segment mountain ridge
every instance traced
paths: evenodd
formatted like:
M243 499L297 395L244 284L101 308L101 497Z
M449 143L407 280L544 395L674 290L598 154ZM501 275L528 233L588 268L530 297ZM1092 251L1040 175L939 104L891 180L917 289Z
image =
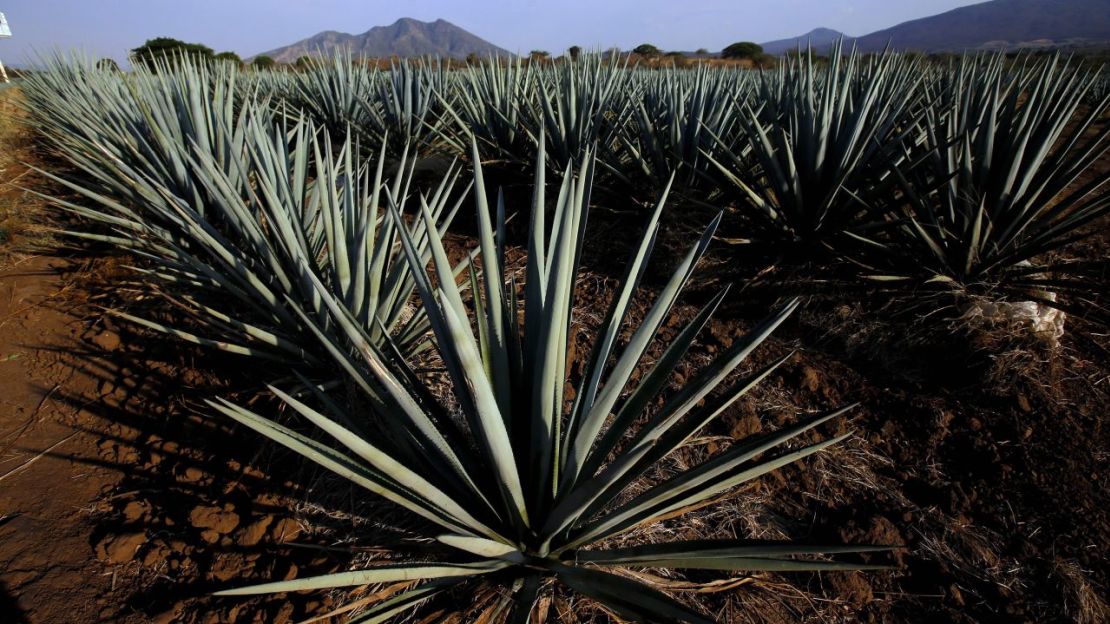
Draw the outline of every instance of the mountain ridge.
M763 43L761 44L766 54L780 55L792 49L805 47L810 44L816 49L825 49L831 46L837 39L842 38L847 42L852 41L854 38L839 31L823 27L818 27L811 31L796 37L780 39Z
M958 8L935 15L905 22L858 38L854 41L863 52L881 51L889 44L895 48L931 52L1039 47L1057 47L1087 43L1101 43L1110 41L1110 0L992 0Z
M839 36L843 36L846 46L854 44L861 52L878 52L890 46L895 49L925 52L942 52L1028 48L1047 48L1110 43L1110 0L990 0L905 22L855 38L831 29L819 28L798 37L776 40L762 44L766 53L777 55L811 44L816 51L826 52Z
M268 56L279 62L290 63L303 56L327 56L344 47L357 56L381 58L396 56L401 57L417 57L430 56L462 58L470 54L502 56L512 56L509 52L448 21L440 19L430 22L425 22L411 18L402 18L387 26L376 26L360 34L353 34L332 30L326 30L292 44L261 53L259 56Z

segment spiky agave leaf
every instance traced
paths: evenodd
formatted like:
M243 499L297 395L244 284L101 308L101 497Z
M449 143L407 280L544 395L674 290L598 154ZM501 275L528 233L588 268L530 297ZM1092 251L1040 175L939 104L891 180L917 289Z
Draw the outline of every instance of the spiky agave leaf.
M476 292L464 298L429 210L421 211L430 235L430 261L419 254L411 236L401 237L413 271L465 428L457 433L445 405L416 400L412 388L399 384L374 348L359 350L366 387L373 387L389 427L407 432L411 445L397 444L398 436L362 433L342 423L364 423L375 415L340 412L333 404L322 410L283 394L285 402L328 436L329 442L317 441L225 401L215 405L220 411L448 531L436 539L445 547L443 558L231 591L243 593L341 585L364 577L446 574L457 581L477 573L512 586L517 597L513 617L524 622L546 577L554 577L621 616L641 621L702 622L712 621L661 592L618 573L625 567L760 571L861 569L867 565L811 559L811 555L872 552L881 548L760 543L744 540L678 542L609 551L596 546L633 527L648 525L702 503L777 468L825 449L844 437L785 451L783 446L846 410L810 418L790 427L737 442L727 450L621 503L618 496L661 459L676 451L786 359L730 382L733 373L798 305L791 302L733 345L656 409L652 409L676 367L722 298L715 298L669 345L637 385L632 374L645 365L652 344L713 236L718 216L684 257L623 349L618 350L617 333L631 322L631 305L652 246L667 193L659 199L599 334L572 401L565 400L570 368L568 343L574 320L575 294L595 161L588 153L580 171L568 166L552 205L545 195L544 142L540 140L524 282L519 284L505 264L503 233L504 205L492 211L477 164L474 184L483 279L471 278ZM424 460L411 447L453 455L444 463ZM334 294L321 289L320 295L341 319L345 314ZM481 163L475 145L471 161Z
M877 219L868 192L875 183L876 170L895 150L921 95L916 86L923 79L920 67L901 55L888 52L866 61L855 49L845 55L839 41L830 54L828 67L821 67L810 50L807 55L783 62L775 73L762 73L759 88L752 102L739 102L743 132L731 141L721 136L716 153L706 156L715 163L725 188L733 188L751 208L752 224L764 237L794 239L820 243L841 234L846 228Z
M376 139L375 144L386 141L395 155L412 148L426 151L432 147L432 142L439 133L439 127L443 122L441 111L442 94L450 92L451 77L441 60L429 60L417 63L404 60L392 65L389 71L379 73L376 82L376 91L366 103L368 109L370 129Z
M888 288L933 288L948 292L955 290L1038 302L1107 321L1110 317L1100 299L1107 291L1110 263L1060 260L1052 257L1092 232L1087 226L1110 212L1110 193L1105 189L1110 175L1095 171L1096 164L1110 148L1110 128L1105 122L1110 95L1083 110L1085 99L1096 83L1095 73L1070 65L1058 56L1034 63L1020 61L1014 69L1003 55L964 57L954 69L941 73L932 88L936 91L920 127L922 139L916 153L907 148L905 161L913 165L892 168L892 179L901 192L890 212L889 226L876 232L859 232L856 237L864 245L849 255L864 268L864 275ZM1056 301L1048 292L1071 294L1071 301Z
M657 187L665 183L672 171L676 172L677 180L686 188L698 187L714 168L710 159L722 143L735 144L738 122L736 102L746 102L753 83L751 71L704 67L692 70L668 69L638 73L634 79L642 84L632 105L633 113L623 125L618 135L619 144L614 153L598 155L604 165L630 182L644 183Z
M312 63L306 71L296 75L291 84L274 92L285 96L286 104L329 130L337 141L342 141L346 133L354 133L365 147L375 148L385 143L391 156L401 156L405 151L430 149L430 140L437 135L441 121L440 102L445 97L450 97L451 77L440 60L402 61L392 64L388 70L379 70L370 59L357 57L348 49L340 49L326 60Z
M534 150L533 135L525 125L535 101L536 93L537 67L518 58L514 61L502 62L492 58L485 62L468 66L454 83L454 97L440 92L443 120L439 132L440 138L456 152L462 154L467 152L470 141L477 140L487 156L514 162L527 162Z
M598 53L576 59L566 58L551 66L537 67L491 59L487 64L467 69L457 89L457 96L452 100L445 94L442 99L446 121L440 134L447 144L462 154L467 154L472 141L477 140L495 156L525 166L535 158L542 135L547 137L547 162L554 171L562 171L570 164L580 165L588 149L598 145L608 151L616 148L616 133L626 123L639 85L616 55L607 59Z
M629 113L634 91L637 87L627 69L627 61L622 64L615 55L606 58L598 53L574 59L567 57L540 75L538 95L538 110L533 112L533 120L530 125L535 142L549 141L545 149L553 168L558 171L572 164L582 168L593 146L601 145L603 149L610 149L616 130L621 127Z
M329 57L312 62L305 71L295 74L284 92L287 103L333 133L346 133L348 129L361 134L367 145L380 144L381 136L375 137L376 127L370 124L375 109L371 103L376 100L379 72L362 59L356 58L348 48L342 47Z
M143 194L126 181L118 180L114 165L130 169L132 176L151 179L203 212L203 188L195 170L189 165L186 155L193 147L211 155L225 175L239 184L239 164L244 148L244 113L249 110L268 116L268 96L254 89L233 63L207 64L188 56L151 62L127 74L95 68L87 59L57 55L40 60L46 69L31 76L23 84L29 118L59 153L91 179L88 186L125 204L138 204L153 199L149 193Z
M336 147L316 125L298 120L276 122L264 100L237 100L233 67L214 74L184 58L172 70L123 76L57 60L49 72L37 75L26 87L43 131L81 176L49 176L79 196L80 200L54 199L63 209L102 225L102 231L76 230L68 234L120 246L144 259L137 271L196 319L188 330L125 314L128 319L189 341L247 355L321 363L331 358L301 317L314 316L341 346L347 338L337 333L315 291L315 278L342 301L356 326L378 345L390 334L403 355L423 348L428 326L424 313L410 305L414 283L406 260L399 255L399 231L410 227L385 210L386 194L410 211L409 191L416 158L403 150L391 180L386 177L384 149L374 161L363 157L349 133ZM461 203L454 198L458 171L453 166L429 201L434 227L445 231ZM418 219L410 231L422 255L428 255L426 223Z

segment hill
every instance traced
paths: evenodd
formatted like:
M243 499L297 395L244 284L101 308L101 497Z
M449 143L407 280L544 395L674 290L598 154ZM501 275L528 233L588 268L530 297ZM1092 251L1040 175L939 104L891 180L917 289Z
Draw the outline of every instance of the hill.
M1058 47L1106 42L1110 40L1110 0L993 0L988 2L956 9L934 16L907 22L859 38L856 43L863 51L879 51L890 43L896 48L930 52L982 49L1007 49L1037 47Z
M292 44L262 53L280 62L293 62L301 56L327 55L338 49L347 48L357 56L383 58L392 56L407 57L435 56L461 58L473 53L480 55L511 56L509 52L451 23L441 19L433 22L424 22L409 18L402 18L391 25L375 27L362 34L356 35L333 31L326 31Z
M808 45L812 45L816 50L823 50L829 47L839 38L845 38L846 42L852 40L850 36L838 31L826 28L818 28L797 37L772 41L761 44L766 54L780 55L792 49L799 48L804 48Z
M992 0L984 3L958 8L944 13L906 22L854 39L835 30L820 28L798 37L762 43L766 53L780 55L793 48L805 47L808 41L818 51L825 52L838 37L844 36L846 44L854 43L863 52L878 52L891 44L895 49L935 52L992 49L1049 48L1110 44L1110 0Z

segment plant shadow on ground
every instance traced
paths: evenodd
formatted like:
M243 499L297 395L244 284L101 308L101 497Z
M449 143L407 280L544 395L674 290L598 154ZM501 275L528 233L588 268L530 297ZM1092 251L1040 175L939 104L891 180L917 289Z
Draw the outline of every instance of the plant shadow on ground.
M255 384L251 372L261 372L254 363L244 371L242 358L190 350L164 337L117 326L107 316L89 318L83 337L58 355L81 373L99 381L97 397L70 393L62 386L53 397L81 414L72 427L98 437L97 455L69 459L108 468L122 475L118 485L102 493L95 512L97 528L89 537L90 550L118 576L117 586L127 594L118 606L120 617L138 615L143 621L178 622L278 622L321 612L330 604L329 596L281 595L251 599L210 597L211 592L229 587L328 572L350 565L352 552L335 548L332 529L343 527L342 541L391 542L401 537L365 520L366 510L349 501L353 494L300 459L268 444L252 432L239 430L220 418L209 418L199 399L217 396L234 396ZM255 408L264 411L277 408L260 398ZM379 504L376 509L387 516L392 511Z
M5 622L9 624L29 624L26 614L19 606L17 600L10 594L6 585L0 580L0 613L5 613Z

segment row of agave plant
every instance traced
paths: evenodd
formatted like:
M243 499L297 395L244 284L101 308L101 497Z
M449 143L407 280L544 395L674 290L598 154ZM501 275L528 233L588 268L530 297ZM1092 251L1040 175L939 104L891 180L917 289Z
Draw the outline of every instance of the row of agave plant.
M238 72L233 67L195 68L187 62L170 63L157 74L188 75L229 91L226 106L236 115L247 101L280 116L304 117L327 129L336 145L350 136L369 155L384 145L388 157L400 158L410 151L446 151L464 159L475 141L485 157L523 171L535 161L540 137L545 137L547 166L558 174L590 152L606 187L617 186L650 201L675 171L675 193L700 203L729 205L746 238L798 250L808 259L817 250L848 279L880 289L1038 301L1106 322L1110 319L1100 298L1109 274L1104 262L1062 262L1060 251L1092 231L1088 225L1110 211L1105 174L1094 167L1110 145L1105 75L1060 58L1012 59L1002 55L967 56L940 67L918 56L854 54L837 49L826 60L805 56L783 60L776 69L760 72L733 69L641 70L595 54L542 68L518 62L493 62L452 71L432 61L380 71L341 54L302 73ZM126 80L55 60L51 76L77 72L109 89L159 79L141 69Z
M671 377L727 294L714 296L666 345L656 340L724 216L712 218L640 319L633 311L667 200L675 191L737 192L759 232L866 251L867 274L885 282L920 279L968 283L991 271L1017 271L1009 287L1081 288L1083 281L1020 266L1074 238L1107 208L1098 179L1069 191L1105 149L1104 100L1076 119L1091 79L1056 62L1017 68L998 58L970 58L951 68L932 68L892 55L870 58L834 55L828 67L804 59L766 74L706 70L647 72L590 59L550 69L495 63L458 72L420 65L376 73L341 57L303 74L251 73L178 61L124 75L61 59L23 83L29 112L68 170L48 175L70 191L54 201L79 219L68 234L125 249L143 280L188 317L177 322L119 314L183 340L270 362L270 391L294 418L251 411L240 402L214 400L211 407L413 515L414 552L359 570L230 590L229 595L407 582L412 584L354 615L353 621L382 622L462 584L490 583L505 587L494 613L524 623L553 578L619 616L636 621L705 622L713 618L622 572L630 567L753 572L861 569L879 547L760 542L735 539L614 544L615 537L691 511L763 474L833 445L844 437L799 447L799 437L846 412L840 409L734 443L702 462L661 478L648 476L786 360L743 374L745 360L798 305L786 304L674 390ZM590 349L568 348L576 329L576 293L594 178L664 181ZM531 162L533 191L523 277L507 261L505 197L488 198L480 153L509 163ZM467 200L475 203L478 248L452 264L443 238ZM453 149L472 163L470 185L455 164L431 185L417 175L418 150ZM450 390L415 364L431 354L441 363ZM581 367L570 357L588 351Z

